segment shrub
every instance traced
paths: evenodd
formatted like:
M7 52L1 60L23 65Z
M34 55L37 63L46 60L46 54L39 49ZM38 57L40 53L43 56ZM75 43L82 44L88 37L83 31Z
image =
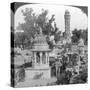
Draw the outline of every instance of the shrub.
M83 83L87 83L87 80L88 76L87 71L84 71L78 75L74 77L70 80L70 83L74 84Z
M62 73L57 77L57 82L55 82L59 85L60 84L69 84L71 76L72 76L72 73L70 71L66 71Z

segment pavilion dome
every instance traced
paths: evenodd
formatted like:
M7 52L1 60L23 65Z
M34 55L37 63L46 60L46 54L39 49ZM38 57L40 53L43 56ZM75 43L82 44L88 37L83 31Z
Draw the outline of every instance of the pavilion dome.
M48 45L46 39L47 38L43 35L39 35L35 37L37 38L34 39L34 44L37 45L37 44L40 45Z
M50 50L49 47L48 42L47 44L46 36L41 33L37 35L34 40L33 51L49 51Z

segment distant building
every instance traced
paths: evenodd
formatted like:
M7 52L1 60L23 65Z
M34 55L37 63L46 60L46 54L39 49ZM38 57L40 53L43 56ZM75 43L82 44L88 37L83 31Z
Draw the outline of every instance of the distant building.
M65 12L64 18L65 20L65 38L70 39L71 35L70 32L70 13L67 9Z
M71 42L71 38L70 27L70 16L71 18L70 13L67 9L65 12L64 18L65 20L65 31L64 38L65 38L67 43Z
M64 18L65 20L65 31L63 35L61 37L60 35L60 40L57 42L55 46L60 48L61 47L67 43L70 43L71 42L71 38L70 27L70 16L71 18L70 13L67 9L65 12Z

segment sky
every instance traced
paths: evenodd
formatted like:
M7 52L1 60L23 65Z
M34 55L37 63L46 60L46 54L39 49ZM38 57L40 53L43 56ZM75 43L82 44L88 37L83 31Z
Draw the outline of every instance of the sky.
M33 8L34 11L37 15L41 13L42 7L44 10L48 10L48 15L46 16L50 19L53 13L54 15L55 13L55 20L56 24L60 31L61 29L62 32L65 31L65 22L64 15L66 10L68 10L69 11L71 16L70 21L70 31L74 30L75 28L80 29L84 29L88 28L88 18L86 14L81 11L81 9L75 7L60 5L55 5L41 4L27 4L29 5L24 5L18 8L15 14L15 30L18 25L18 23L23 23L24 22L24 18L21 12L21 10L25 10L25 8Z

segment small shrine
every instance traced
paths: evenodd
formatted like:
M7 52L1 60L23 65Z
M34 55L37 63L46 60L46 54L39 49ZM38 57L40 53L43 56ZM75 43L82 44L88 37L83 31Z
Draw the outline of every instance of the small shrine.
M50 51L49 46L46 40L46 38L42 33L42 31L40 27L40 32L36 37L34 40L34 45L32 50L34 57L33 55L34 59L33 62L33 66L36 68L42 68L49 67L49 53Z
M51 77L51 70L49 64L49 53L51 50L50 51L49 46L46 40L46 35L45 37L42 33L42 29L40 27L40 33L38 34L37 35L34 40L34 44L32 49L31 50L33 54L32 64L32 68L31 68L26 72L29 73L30 78L35 78L39 76L39 80L40 78L44 78L47 79Z

